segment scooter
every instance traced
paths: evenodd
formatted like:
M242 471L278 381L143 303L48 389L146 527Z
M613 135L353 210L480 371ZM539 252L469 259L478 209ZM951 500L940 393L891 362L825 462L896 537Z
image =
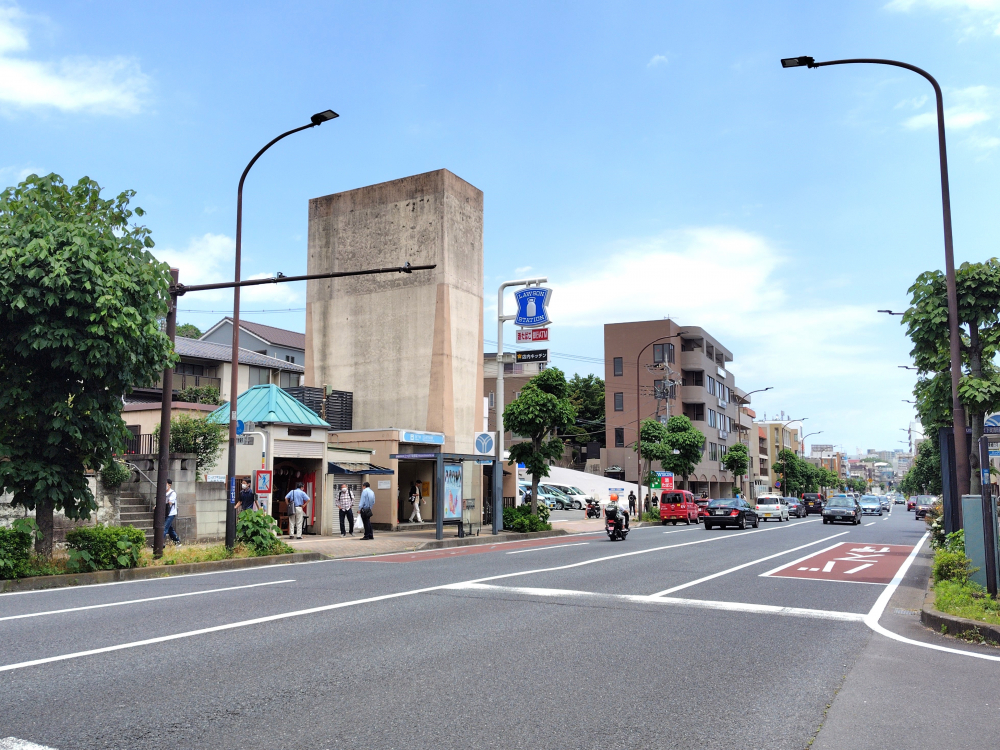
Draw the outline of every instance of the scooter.
M624 515L614 506L610 506L606 508L606 533L608 534L610 541L624 540L628 533L629 529L625 524Z
M586 518L601 518L601 511L599 503L593 499L587 502L586 511Z

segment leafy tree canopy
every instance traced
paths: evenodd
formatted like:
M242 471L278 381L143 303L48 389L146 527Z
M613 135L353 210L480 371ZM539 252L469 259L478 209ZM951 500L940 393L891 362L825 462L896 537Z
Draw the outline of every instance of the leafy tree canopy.
M228 424L222 425L208 421L207 417L192 417L186 414L182 414L170 420L170 452L183 453L193 453L197 455L197 470L201 470L214 465L220 454L223 442L228 436ZM159 434L161 426L157 425L154 434Z
M514 443L509 450L509 465L523 463L532 477L531 505L533 514L537 514L537 486L540 479L549 475L549 462L559 459L563 453L563 441L556 435L573 425L577 412L568 397L569 388L563 372L557 368L548 368L530 380L523 388L519 397L505 407L503 414L503 426L516 435L528 438L525 442Z
M734 477L740 477L746 474L749 467L749 453L747 447L742 443L737 443L729 448L723 460L723 464L727 470L733 473Z
M596 440L605 446L605 384L602 378L592 374L584 376L576 374L568 382L568 396L577 413L574 426L566 431L576 441L582 443Z
M149 230L129 222L143 210L128 208L134 191L126 191L111 199L102 199L100 185L86 177L71 187L55 174L42 177L33 174L17 186L0 192L0 413L0 490L12 492L14 504L35 510L44 537L38 551L51 552L52 509L61 509L69 518L87 518L96 507L83 472L108 465L128 435L120 415L122 399L133 387L151 384L172 359L170 343L158 326L168 308L169 269L148 252L153 245Z
M190 323L184 323L176 327L176 335L181 337L190 338L200 338L202 331L196 326Z
M700 431L693 427L691 420L686 416L678 415L669 418L666 427L667 434L664 441L668 450L660 460L664 470L672 472L677 476L683 477L684 481L693 473L703 454L705 443L705 437ZM674 450L679 451L675 455Z

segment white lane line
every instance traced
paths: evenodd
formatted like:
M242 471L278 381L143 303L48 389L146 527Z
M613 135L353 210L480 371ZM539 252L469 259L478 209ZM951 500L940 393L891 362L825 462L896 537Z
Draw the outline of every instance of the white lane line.
M32 742L13 737L0 739L0 750L55 750L54 748L37 744Z
M875 525L875 523L877 522L874 521L864 524L866 526L870 526Z
M874 563L865 563L849 570L845 571L845 574L854 574L874 565Z
M777 557L824 542L850 532L841 532L841 533L799 546L742 564L695 580L690 582L669 588L651 595L654 597L663 596L728 574Z
M590 542L581 542L575 543L558 545L544 546L507 552L506 554L519 554L529 552L545 551L553 549L588 545Z
M836 561L828 561L824 566L822 572L827 573L832 572ZM802 570L802 568L799 569Z
M535 596L573 598L602 599L647 604L667 605L718 610L803 617L819 619L860 622L864 620L864 615L857 613L734 602L637 595L618 595L584 591L529 587L511 587L495 586L477 583L459 583L444 587L451 590L479 590Z
M813 557L820 555L843 544L843 542L839 542L821 550L809 553L809 554L773 569L760 574L760 577L768 577L785 569L798 564ZM800 568L801 571L807 568Z
M903 643L933 650L986 660L1000 662L1000 656L985 654L923 642L904 637L887 629L880 625L879 620L892 596L915 559L920 549L931 533L927 532L913 549L890 583L885 589L864 619L865 624L874 631L889 638Z
M288 579L276 581L259 583L175 594L91 605L0 617L0 622L74 612L142 603L163 600L202 595L292 582L296 579Z

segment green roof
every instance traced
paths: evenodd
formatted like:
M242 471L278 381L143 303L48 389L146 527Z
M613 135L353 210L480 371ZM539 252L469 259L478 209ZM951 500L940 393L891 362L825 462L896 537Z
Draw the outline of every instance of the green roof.
M237 419L244 421L252 421L256 423L273 423L293 425L310 425L329 429L330 425L299 401L277 386L271 384L254 386L237 396ZM229 404L224 404L207 416L208 421L220 424L229 424Z

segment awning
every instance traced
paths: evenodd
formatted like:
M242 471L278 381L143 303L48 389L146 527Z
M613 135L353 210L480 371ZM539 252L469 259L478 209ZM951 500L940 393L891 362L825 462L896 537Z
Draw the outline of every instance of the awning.
M328 462L328 474L355 475L390 475L395 474L393 470L382 467L366 462Z

